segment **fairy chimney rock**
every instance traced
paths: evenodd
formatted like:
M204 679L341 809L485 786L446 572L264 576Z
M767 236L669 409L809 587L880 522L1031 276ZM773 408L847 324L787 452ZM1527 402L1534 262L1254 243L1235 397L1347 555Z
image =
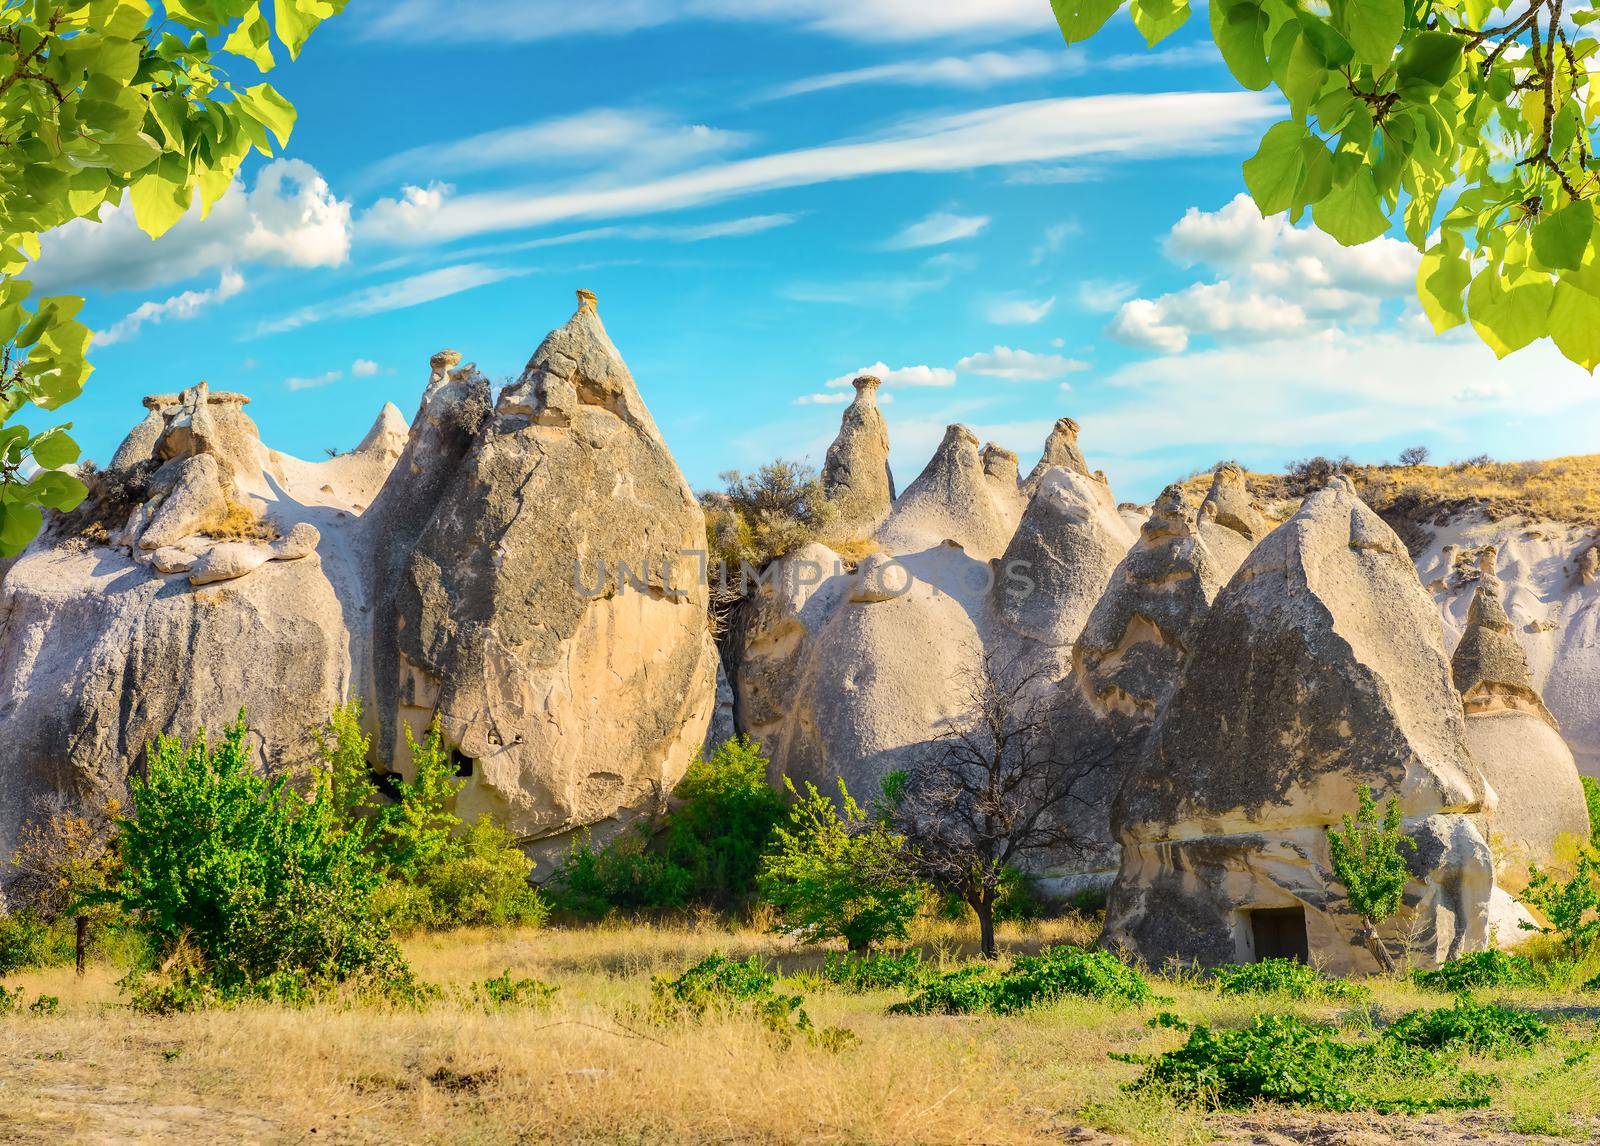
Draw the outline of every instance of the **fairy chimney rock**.
M887 426L875 398L881 380L868 374L854 378L855 397L842 416L839 433L827 452L822 474L824 490L835 510L834 531L843 536L860 536L872 532L889 515L896 492L889 466L889 440Z

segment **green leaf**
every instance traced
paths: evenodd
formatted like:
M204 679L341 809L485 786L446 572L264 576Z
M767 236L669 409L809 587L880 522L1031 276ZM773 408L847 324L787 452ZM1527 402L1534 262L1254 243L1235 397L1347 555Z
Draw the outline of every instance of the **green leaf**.
M72 474L55 470L49 470L35 476L27 488L28 497L36 504L63 512L68 512L77 507L87 497L87 488L82 481Z
M65 431L69 427L64 426L50 429L41 434L31 442L30 450L35 462L44 469L54 470L77 461L81 453L77 444Z
M1271 216L1287 210L1292 206L1295 194L1304 176L1306 166L1301 145L1308 135L1306 128L1291 119L1273 125L1266 133L1256 154L1242 165L1244 181L1263 216Z
M231 52L250 60L262 72L270 71L275 65L270 46L271 31L261 13L259 4L250 8L239 25L233 31L223 45L225 51Z
M1564 356L1592 373L1600 362L1600 300L1588 292L1566 282L1557 281L1548 318L1550 336Z
M276 135L280 147L286 146L296 119L296 112L293 106L269 84L260 84L237 92L237 102L244 113Z
M1216 0L1209 6L1213 38L1230 71L1243 86L1251 90L1263 90L1271 81L1271 71L1267 62L1266 35L1270 20L1260 3L1255 0Z
M1541 263L1550 268L1575 270L1580 267L1594 229L1594 214L1592 204L1584 199L1570 203L1545 217L1532 229L1532 244L1534 253Z
M1440 31L1424 31L1415 36L1402 51L1396 64L1396 73L1402 85L1415 83L1436 89L1442 87L1454 77L1461 62L1464 43L1462 37L1452 33Z
M1070 44L1082 42L1100 30L1120 6L1121 0L1051 0L1051 7L1066 42Z
M1468 311L1473 327L1496 354L1501 358L1527 345L1548 332L1554 285L1549 282L1534 282L1506 289L1495 267L1485 267L1473 280L1467 297Z
M1190 0L1130 0L1129 9L1135 26L1145 38L1148 46L1153 46L1183 26L1191 16Z
M1327 20L1302 9L1296 9L1295 16L1305 38L1316 50L1329 68L1336 68L1350 62L1354 56L1354 51L1349 42Z
M189 208L188 169L179 155L166 154L131 186L130 193L137 224L153 238L158 238L180 220Z
M1417 286L1420 302L1437 334L1466 322L1464 295L1471 281L1470 261L1456 242L1454 253L1447 242L1440 242L1423 254L1417 274Z
M37 506L14 501L0 502L0 556L8 557L17 555L38 533L42 525L42 514Z
M1334 25L1352 45L1357 62L1383 68L1389 64L1405 24L1405 0L1332 0L1331 6Z
M291 59L295 59L313 30L324 20L338 13L344 6L346 0L274 0L274 21L278 36L288 49Z
M1382 235L1389 228L1389 221L1382 209L1371 168L1363 167L1344 183L1335 187L1313 206L1313 220L1318 227L1345 246L1354 246Z

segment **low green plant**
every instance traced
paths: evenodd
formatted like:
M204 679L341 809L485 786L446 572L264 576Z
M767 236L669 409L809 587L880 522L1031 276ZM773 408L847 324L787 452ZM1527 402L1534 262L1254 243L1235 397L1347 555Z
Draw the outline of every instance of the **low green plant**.
M477 992L487 1007L498 1008L536 1007L548 1005L559 988L535 978L512 978L508 967L501 975L482 981L477 987Z
M690 875L649 850L649 835L639 828L626 830L602 847L595 847L587 830L579 835L546 888L556 911L590 921L612 913L657 910L680 907L688 900Z
M1413 978L1417 985L1426 989L1459 994L1483 988L1507 988L1532 986L1538 981L1538 973L1532 961L1525 956L1508 953L1495 947L1452 959L1434 969L1413 971Z
M836 952L827 952L820 975L821 981L852 993L899 989L913 990L927 980L934 971L923 960L920 952L914 949L899 953L877 952L862 956Z
M29 1013L35 1016L47 1016L59 1013L60 1002L59 997L41 993L28 1007Z
M418 928L542 926L549 914L549 905L529 880L534 864L516 845L509 832L486 815L457 831L431 865L420 870L411 882L387 880L376 896L386 919L400 930Z
M697 1023L712 1014L728 1015L743 1014L754 1019L787 1045L797 1033L809 1033L814 1029L798 995L780 994L776 989L777 977L766 970L763 961L756 955L740 962L715 952L674 978L656 977L652 979L652 999L649 1016L656 1024Z
M757 882L763 897L781 916L775 929L797 931L808 943L843 937L852 952L862 954L879 944L904 938L927 898L926 887L909 874L902 859L903 837L889 828L881 816L862 810L840 779L837 805L808 782L802 796L786 778L785 783L794 800L788 824L774 828L774 848L763 860Z
M1271 958L1248 964L1219 966L1212 973L1219 993L1224 996L1269 995L1308 1001L1329 1001L1358 1000L1370 996L1370 990L1362 984L1327 976L1307 964L1291 959Z
M1538 910L1548 923L1544 925L1524 921L1519 925L1524 929L1555 936L1559 944L1567 953L1576 955L1588 951L1600 936L1600 888L1595 880L1600 871L1591 855L1583 854L1578 857L1573 874L1569 879L1562 880L1536 867L1531 868L1529 881L1522 895L1523 901Z
M1549 1025L1533 1013L1496 1004L1481 1004L1463 998L1450 1008L1410 1011L1383 1031L1383 1038L1402 1045L1436 1051L1462 1049L1476 1053L1499 1056L1528 1050L1547 1039L1550 1032Z
M1017 957L1006 969L989 963L969 965L927 980L913 998L890 1008L893 1014L957 1014L981 1011L1007 1015L1066 996L1090 998L1116 1005L1140 1004L1156 997L1144 976L1108 951L1058 946L1034 956Z
M0 916L0 975L62 964L72 958L70 930L60 925L48 923L29 913L15 912Z
M1600 850L1600 782L1589 776L1580 777L1591 826L1590 846Z

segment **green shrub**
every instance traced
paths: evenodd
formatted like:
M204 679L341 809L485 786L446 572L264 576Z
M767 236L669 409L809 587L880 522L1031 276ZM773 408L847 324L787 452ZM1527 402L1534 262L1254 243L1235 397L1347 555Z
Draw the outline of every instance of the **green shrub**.
M1301 1000L1353 1000L1365 997L1371 993L1365 986L1345 980L1325 976L1314 968L1297 960L1273 958L1250 964L1218 966L1213 973L1219 993L1224 996L1253 995L1273 995Z
M484 816L451 838L432 864L421 870L412 883L389 882L379 899L388 905L387 919L396 927L411 928L542 926L550 911L537 889L529 882L534 863L518 848L507 830Z
M200 734L191 745L163 736L149 749L146 774L130 781L133 815L118 821L121 867L107 896L121 907L147 942L149 959L158 966L185 945L196 955L195 977L226 996L291 994L359 977L394 986L410 984L410 972L370 904L376 876L350 836L339 831L325 785L305 799L284 782L254 774L243 713L214 748Z
M1257 1014L1247 1028L1226 1031L1196 1024L1182 1047L1153 1058L1128 1090L1160 1092L1183 1104L1217 1108L1238 1108L1264 1101L1332 1110L1423 1111L1480 1107L1489 1102L1481 1079L1461 1072L1432 1052L1404 1048L1380 1040L1344 1041L1334 1028L1289 1015Z
M534 978L524 978L512 979L508 967L501 975L483 981L478 987L478 993L488 1007L500 1008L547 1006L559 988Z
M42 993L28 1007L29 1013L36 1016L46 1016L58 1014L60 1003L59 997Z
M928 980L913 999L890 1008L894 1014L957 1014L978 1011L1009 1014L1068 996L1090 998L1118 1005L1140 1004L1156 997L1145 977L1108 951L1057 946L1036 956L1016 958L1009 968L1001 969L991 964L970 965Z
M775 989L777 981L756 955L740 962L716 953L694 965L673 980L658 976L652 979L651 1020L663 1024L700 1022L708 1015L744 1015L754 1019L787 1047L796 1034L819 1039L834 1050L854 1036L838 1031L816 1032L802 1005L801 996L781 994Z
M1453 959L1432 970L1413 971L1413 980L1422 988L1459 994L1482 988L1503 988L1531 986L1538 980L1537 970L1531 960L1524 956L1511 954L1498 949L1487 949Z
M1399 1018L1383 1032L1383 1038L1405 1046L1437 1051L1462 1049L1483 1054L1502 1055L1524 1051L1544 1041L1550 1033L1548 1025L1533 1013L1496 1004L1480 1004L1462 999L1450 1008L1412 1011Z
M1404 851L1416 852L1416 843L1404 834L1402 813L1397 799L1390 797L1380 820L1372 789L1364 787L1359 792L1357 816L1344 815L1341 829L1327 832L1331 865L1336 879L1345 887L1350 908L1363 920L1362 940L1386 972L1394 972L1394 961L1376 929L1400 909L1409 873Z
M757 872L774 829L786 814L782 797L766 782L767 761L756 744L739 736L725 742L707 759L697 754L674 793L674 808L666 815L655 842L642 826L624 832L605 847L596 849L586 834L577 839L550 885L555 908L581 918L599 918L611 912L666 910L697 904L730 910L745 906L755 894Z
M1580 777L1587 807L1591 826L1590 843L1593 848L1600 849L1600 781L1588 776Z
M762 895L780 914L779 930L798 930L808 943L842 937L853 952L862 953L883 942L905 938L927 895L925 887L909 875L901 858L902 837L888 828L880 816L868 815L850 795L843 781L839 781L839 807L808 782L802 797L788 780L784 781L795 799L788 824L774 828L774 849L764 858L757 881Z
M30 913L0 914L0 975L64 964L72 960L72 927L68 925L46 923Z
M820 977L822 981L853 993L881 990L916 988L933 973L924 962L919 951L910 950L899 954L877 953L861 956L835 952L826 953Z
M1588 950L1600 936L1600 891L1595 881L1600 872L1592 856L1585 854L1579 856L1573 876L1565 882L1536 867L1530 869L1530 878L1522 897L1523 901L1539 910L1549 923L1547 927L1523 921L1521 928L1554 935L1568 953L1580 954Z

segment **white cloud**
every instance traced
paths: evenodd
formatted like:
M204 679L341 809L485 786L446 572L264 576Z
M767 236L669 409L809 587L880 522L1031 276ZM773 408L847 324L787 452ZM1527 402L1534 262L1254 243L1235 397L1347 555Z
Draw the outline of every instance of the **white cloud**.
M750 136L697 124L681 124L659 111L592 108L573 114L497 129L445 142L416 146L380 161L365 172L366 182L409 176L413 180L449 179L461 174L527 166L543 173L563 165L603 166L614 177L634 177L679 168L687 163L745 146Z
M997 345L992 350L968 356L958 361L956 369L963 372L1016 381L1045 381L1059 378L1066 374L1089 369L1089 363L1057 355L1041 354Z
M935 212L907 226L884 244L886 249L895 250L912 249L940 245L975 237L987 227L990 221L989 216L966 216L945 212Z
M390 0L386 5L369 7L363 31L368 37L433 45L442 42L527 42L575 36L618 36L678 22L717 20L779 23L837 37L869 41L905 41L947 37L1003 36L1047 30L1054 25L1048 10L1032 0L975 0L930 4L922 0L583 0L474 0L470 5L454 0Z
M352 377L373 377L380 373L381 368L379 364L373 360L358 358L352 364L350 371Z
M881 361L829 380L823 385L830 389L850 387L855 378L865 375L876 376L885 387L926 387L943 388L952 386L956 381L956 373L948 368L920 365L892 368Z
M792 405L841 405L850 402L853 398L853 394L835 391L836 392L806 394L793 399Z
M1037 265L1043 263L1045 259L1059 251L1067 239L1082 233L1082 226L1075 220L1067 220L1047 227L1039 244L1035 246L1030 256L1030 264Z
M320 375L304 377L292 377L285 379L284 386L291 391L297 391L325 386L341 380L344 376L342 370L335 369Z
M331 319L362 317L408 308L531 272L527 269L510 268L468 263L440 268L358 291L329 303L305 307L277 319L264 322L258 327L257 335L281 333Z
M1137 290L1137 284L1131 281L1090 279L1080 283L1076 291L1078 304L1085 309L1097 313L1114 311Z
M110 290L140 289L250 263L299 268L340 266L348 259L351 239L350 204L337 198L317 170L301 160L277 159L263 167L248 192L237 182L204 220L200 218L198 199L187 215L157 241L138 228L128 199L115 208L102 208L99 222L77 219L43 236L41 259L30 269L28 277L42 293L70 288Z
M381 199L359 221L363 232L398 243L424 244L581 218L610 218L682 209L766 191L896 173L953 171L1083 157L1127 160L1204 153L1234 144L1274 112L1271 98L1255 93L1181 93L1113 95L1038 100L916 121L892 137L847 142L708 165L664 177L616 185L597 184L554 189L539 185L456 196L444 185L406 188L400 199Z
M95 333L94 342L95 346L106 346L134 338L145 325L154 325L169 321L185 321L195 318L201 311L235 296L245 289L245 281L242 275L230 268L223 271L215 288L204 290L189 290L160 302L147 301L105 330Z
M1046 299L1036 300L1019 298L993 300L986 305L985 316L988 322L999 325L1034 325L1048 316L1055 304L1055 296Z
M1108 331L1123 343L1173 353L1186 349L1192 335L1205 335L1221 341L1281 338L1376 323L1383 301L1411 296L1419 255L1411 245L1385 236L1348 249L1310 226L1294 227L1281 215L1264 219L1248 196L1240 195L1216 213L1190 208L1165 238L1164 251L1177 264L1212 269L1219 277L1153 299L1139 298L1123 303Z
M944 289L950 282L949 276L934 277L908 277L844 281L832 283L811 282L791 284L782 288L780 294L793 301L799 302L896 309L903 308L918 297Z
M777 99L859 85L937 86L970 89L983 89L1003 83L1040 76L1063 68L1071 58L1065 52L1026 49L1012 52L984 52L966 56L952 56L902 61L813 76L780 86L768 93L768 98Z

